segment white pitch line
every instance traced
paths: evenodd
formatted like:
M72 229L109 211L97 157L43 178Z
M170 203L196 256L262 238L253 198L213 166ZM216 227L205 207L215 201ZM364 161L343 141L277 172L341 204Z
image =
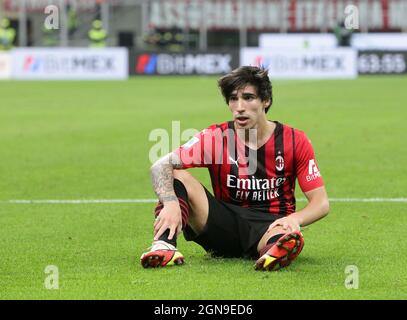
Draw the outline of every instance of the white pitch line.
M407 203L407 198L329 198L329 201L334 202L390 202L403 203ZM298 201L305 201L305 199L301 199Z
M0 203L19 204L114 204L137 203L156 203L158 199L80 199L76 200L0 200ZM407 203L407 198L329 198L330 202L364 202L385 203L389 202L396 203ZM304 198L300 198L296 200L299 202L304 202L307 200Z
M79 200L16 200L0 201L3 202L15 204L96 204L103 203L107 204L124 203L153 203L158 201L155 199L83 199Z

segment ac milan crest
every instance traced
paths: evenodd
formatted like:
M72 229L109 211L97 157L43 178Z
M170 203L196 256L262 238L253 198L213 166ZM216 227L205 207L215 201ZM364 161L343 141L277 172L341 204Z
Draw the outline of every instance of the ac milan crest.
M284 158L280 155L278 155L275 160L276 168L277 171L282 171L284 168Z

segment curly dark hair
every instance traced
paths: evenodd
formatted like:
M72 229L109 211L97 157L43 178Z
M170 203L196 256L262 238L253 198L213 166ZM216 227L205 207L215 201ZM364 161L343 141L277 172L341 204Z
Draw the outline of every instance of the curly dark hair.
M260 97L261 101L270 101L269 105L265 109L266 114L272 104L272 85L268 73L267 69L262 67L248 66L242 66L223 76L218 80L218 85L227 104L233 91L238 90L248 85L252 85L256 88L257 94Z

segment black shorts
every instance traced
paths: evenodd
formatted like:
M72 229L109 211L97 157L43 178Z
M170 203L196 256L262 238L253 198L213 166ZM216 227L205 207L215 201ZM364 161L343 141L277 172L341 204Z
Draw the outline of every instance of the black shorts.
M200 245L207 251L215 256L231 258L249 258L254 259L258 258L257 245L260 240L267 230L270 224L276 220L283 217L283 215L273 215L249 208L245 208L218 200L204 187L207 196L209 207L208 220L204 229L200 234L196 234L188 224L184 230L184 236L187 241L193 241Z

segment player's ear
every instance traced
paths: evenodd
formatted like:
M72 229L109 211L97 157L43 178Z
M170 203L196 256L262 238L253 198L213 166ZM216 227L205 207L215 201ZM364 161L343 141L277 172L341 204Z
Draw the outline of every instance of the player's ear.
M264 110L269 106L270 102L270 100L266 100L264 101L263 102L263 110Z

